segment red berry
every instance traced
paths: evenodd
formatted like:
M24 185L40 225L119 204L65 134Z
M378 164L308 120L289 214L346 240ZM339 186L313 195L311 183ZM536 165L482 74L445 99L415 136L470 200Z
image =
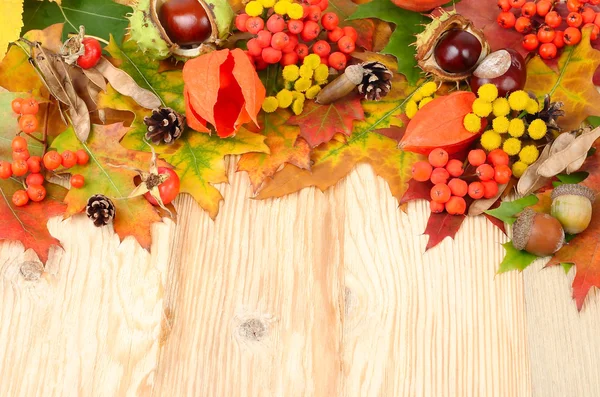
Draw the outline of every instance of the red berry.
M321 57L326 57L330 54L331 48L329 44L324 40L320 40L316 42L315 42L313 46L313 52Z
M557 48L555 44L551 43L545 43L540 46L539 51L539 55L544 59L549 60L555 58L557 54Z
M288 21L288 29L291 33L295 34L299 34L303 31L304 25L303 21L299 20L292 20Z
M323 15L321 19L321 23L324 28L329 31L331 31L337 27L338 27L339 22L339 18L337 14L333 12L328 12Z
M311 20L309 20L304 23L304 27L301 36L304 41L307 42L314 40L319 34L320 33L320 29L319 24Z
M578 44L581 40L581 32L578 28L569 27L565 29L563 38L566 45L574 45Z
M268 47L262 50L262 59L268 64L273 64L277 63L281 60L282 56L282 51L280 50L275 49L271 47Z
M483 164L478 167L477 168L475 173L479 178L482 181L487 181L493 179L494 175L494 169L491 165L487 164Z
M476 150L471 150L468 155L468 160L469 164L475 167L477 167L480 165L484 164L486 161L486 154L484 150L480 149L474 149Z
M279 32L274 34L273 35L271 41L271 47L272 47L277 50L281 50L286 47L289 42L289 38L286 32Z
M344 36L344 32L342 28L338 27L337 27L327 33L327 36L329 41L334 43Z
M503 11L505 12L510 10L512 8L509 0L498 0L497 3L498 7Z
M446 203L450 199L451 195L451 191L447 184L442 183L434 185L430 192L430 196L432 200L441 203Z
M501 165L508 165L509 163L509 158L508 154L501 149L496 149L491 151L488 155L487 159L488 163L495 167Z
M261 48L265 48L271 45L272 35L273 37L272 33L267 30L262 30L257 34L256 38Z
M568 26L574 27L578 27L582 25L583 21L582 15L576 12L571 12L567 17L566 21L567 21Z
M475 199L479 199L483 197L484 195L484 187L482 183L480 182L471 182L473 183L469 184L468 190L468 194L471 198Z
M448 172L445 168L437 168L432 171L430 179L432 183L437 184L441 184L439 183L445 184L448 180L450 176Z
M24 132L28 134L29 134L35 131L38 127L38 121L35 115L31 114L25 114L20 117L19 122L19 128Z
M580 1L578 0L567 0L567 9L572 12L580 12L582 7L582 5Z
M84 165L88 163L89 159L89 155L86 150L80 149L75 152L77 159L77 164L82 165Z
M15 160L11 165L12 174L15 176L24 176L28 171L28 166L25 160Z
M267 68L270 65L264 61L262 57L262 53L260 57L255 58L255 67L257 71L263 70Z
M25 138L20 136L16 136L12 141L11 144L11 148L13 152L19 152L27 150L28 146L28 142Z
M429 180L431 176L433 169L429 163L425 161L420 161L413 164L412 169L412 178L420 182L424 182Z
M347 58L346 60L346 55L340 52L334 52L329 55L328 60L328 64L334 69L339 71L343 70L346 66Z
M62 163L63 167L68 168L70 168L77 164L77 157L74 152L73 152L69 150L65 150L61 155L62 159Z
M446 202L445 207L445 208L448 213L448 214L455 215L462 215L465 213L466 209L466 203L464 199L465 198L453 196Z
M537 15L544 17L549 13L552 7L552 5L551 1L547 0L542 0L536 3L537 12Z
M246 23L246 27L247 31L253 34L258 34L259 31L263 30L264 26L264 22L262 18L258 17L251 17L247 19Z
M62 159L61 155L56 151L48 151L43 157L43 162L46 169L50 170L54 170L56 169L61 165Z
M307 45L303 44L298 44L298 45L295 50L295 51L299 58L299 60L303 60L309 53L309 50Z
M321 12L322 12L319 6L317 5L311 5L308 10L308 12L307 19L315 22L319 22L321 18Z
M46 190L44 186L42 185L29 185L26 191L28 196L31 201L38 202L42 201L46 196Z
M347 36L351 38L354 43L356 42L358 38L358 34L355 28L354 28L350 26L346 26L342 28L344 33L344 36Z
M437 167L444 167L448 162L449 157L448 152L441 148L436 148L429 153L428 158L429 161L432 166Z
M554 40L555 36L555 33L554 29L548 26L543 26L543 27L539 29L537 33L537 37L540 43L550 43Z
M41 169L42 158L38 156L32 156L27 159L27 163L29 168L29 171L33 173L38 173L42 170Z
M514 26L516 31L520 33L526 33L532 30L532 26L531 19L523 16L517 19Z
M322 0L316 5L318 5L321 11L325 11L329 6L329 0Z
M299 42L297 35L293 34L288 34L288 39L289 37L288 43L282 50L283 53L287 53L294 52Z
M14 113L19 114L21 114L21 106L23 99L21 98L15 98L11 103L11 107Z
M592 27L592 31L590 36L590 40L593 41L597 39L600 31L600 29L597 25L593 24L585 24L583 27L583 29L585 29L591 26Z
M70 181L72 187L77 188L81 188L83 187L85 183L85 179L82 175L78 174L74 174L76 175L72 175Z
M537 12L537 8L535 2L529 2L525 3L521 9L521 15L528 18L531 18L535 16Z
M299 58L296 52L286 52L288 53L283 53L280 63L282 66L295 65L299 62Z
M596 13L593 9L589 7L585 7L581 14L583 24L592 23L594 23L596 17Z
M499 184L504 184L508 183L512 176L512 171L510 167L506 165L500 165L496 167L495 166L494 172L495 172L494 176L494 180Z
M553 43L557 48L561 48L565 46L564 37L564 32L562 31L556 31L556 33Z
M513 28L516 22L516 18L514 14L512 12L508 11L509 12L503 12L498 15L497 19L497 23L502 27L506 29Z
M11 177L12 176L12 172L11 163L10 163L6 161L0 161L0 179L7 179Z
M445 208L445 207L444 203L440 203L432 200L431 202L430 200L430 209L432 213L440 213L444 212Z
M468 186L466 182L465 181L458 178L454 178L449 181L448 185L451 191L453 196L463 197L467 194L468 190Z
M98 40L90 37L85 37L82 41L84 48L84 54L79 56L77 59L77 64L83 69L88 69L94 67L98 62L102 55L102 49L100 44Z
M27 149L19 152L13 152L12 155L13 160L23 160L27 161L30 157L30 154L28 150Z
M562 17L556 11L552 11L548 13L547 13L545 17L545 23L549 26L553 28L557 28L561 25L562 21Z
M286 25L286 23L284 19L281 15L277 14L274 14L267 20L266 27L270 32L275 33L281 32L285 29Z
M261 55L263 48L257 38L253 38L249 40L248 39L247 46L249 54L255 57L257 57Z
M460 160L454 159L450 160L449 160L445 167L449 174L454 177L458 177L462 175L464 171L463 168L463 164Z
M20 207L26 205L29 201L29 196L28 196L26 191L24 190L17 190L17 191L13 193L12 200L13 204L18 207Z
M319 5L317 4L321 1L319 0L306 0L306 2L310 5Z
M39 103L33 98L27 98L22 101L21 106L21 114L23 115L27 114L34 115L38 113L39 109Z
M512 8L518 8L516 9L523 7L524 3L525 5L526 0L509 0L510 3Z
M26 181L26 185L42 185L44 182L44 177L39 173L31 173L27 176Z
M340 51L346 54L349 54L353 52L355 48L355 44L353 40L348 36L343 36L337 43Z
M492 180L487 180L489 181L483 181L481 182L484 188L484 198L488 199L496 196L498 192L498 185L496 181Z
M243 13L236 16L235 23L237 29L242 32L246 32L248 31L246 25L247 20L250 18L248 14L244 13Z
M536 49L537 48L539 44L539 39L538 41L537 35L532 33L527 35L523 37L522 44L526 51L532 51Z

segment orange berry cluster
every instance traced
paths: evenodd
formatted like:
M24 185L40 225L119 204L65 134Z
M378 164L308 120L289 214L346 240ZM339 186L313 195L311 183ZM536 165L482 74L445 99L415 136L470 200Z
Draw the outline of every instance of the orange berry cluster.
M13 139L11 144L13 161L12 163L5 161L0 161L0 179L6 179L13 177L26 177L25 182L26 190L17 190L12 197L12 201L15 206L25 206L30 200L36 202L42 201L46 195L46 191L43 185L44 179L41 173L41 165L42 159L37 156L30 156L27 140L20 136L18 136Z
M75 152L68 150L63 151L61 154L56 151L48 151L43 158L43 163L46 169L50 170L54 170L60 167L61 165L66 169L70 168L76 165L84 165L88 163L89 159L88 153L84 149L80 149ZM76 188L80 188L84 186L85 180L83 176L79 174L75 174L71 176L70 182L72 187Z
M566 0L566 6L569 14L563 18L556 7L563 1L547 0L532 1L522 0L498 0L498 7L502 10L497 19L498 24L507 29L512 28L525 35L522 42L523 47L528 51L537 51L543 59L552 59L556 57L558 50L566 45L576 45L582 40L581 28L592 27L591 40L595 40L600 32L600 13L585 4L594 5L600 4L600 0ZM520 16L515 15L520 11Z
M38 127L38 121L36 116L39 110L39 103L33 98L17 98L12 101L11 105L13 112L19 115L19 127L21 131L25 133L30 134L36 131Z
M469 165L475 168L474 176L479 179L470 183L465 180L463 162L457 159L449 159L448 153L443 148L436 148L428 155L428 161L421 161L414 164L412 170L412 178L417 181L430 183L434 184L430 191L430 208L432 212L437 213L446 212L453 215L460 215L466 213L467 205L465 198L467 195L472 199L491 198L497 195L499 189L497 185L507 183L513 174L509 166L509 156L501 149L494 150L486 156L485 150L477 149L469 152L467 161Z

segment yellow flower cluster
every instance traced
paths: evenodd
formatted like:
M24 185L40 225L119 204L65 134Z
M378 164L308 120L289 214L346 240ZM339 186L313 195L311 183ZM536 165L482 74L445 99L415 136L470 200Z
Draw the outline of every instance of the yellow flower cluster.
M283 68L282 74L285 84L285 88L278 92L276 96L270 96L265 99L262 106L263 111L270 113L274 112L279 108L290 108L297 115L302 113L306 99L314 99L321 90L321 86L328 83L329 70L327 66L321 63L319 55L312 54L305 57L301 66L293 65L288 65Z
M408 118L412 119L419 109L423 108L427 104L433 100L433 95L437 92L438 86L434 81L426 83L413 93L411 98L406 105L405 109L405 113Z
M301 4L293 3L292 0L252 0L245 5L245 13L252 17L261 16L265 10L273 8L274 12L282 16L287 15L292 19L301 19L303 15L303 9Z
M466 115L463 121L464 126L467 131L474 133L478 133L481 129L482 122L480 118L486 118L494 111L493 104L498 96L498 90L496 86L492 84L483 84L478 90L477 94L478 98L473 103L472 108L472 112ZM488 137L491 138L491 137L488 133Z

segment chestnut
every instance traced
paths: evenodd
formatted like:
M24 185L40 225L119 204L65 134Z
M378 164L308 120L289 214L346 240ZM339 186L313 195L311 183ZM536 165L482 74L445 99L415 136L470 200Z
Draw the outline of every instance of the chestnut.
M435 60L442 69L450 73L463 73L468 71L474 67L479 59L482 51L482 45L478 38L471 33L467 31L459 29L452 29L447 31L437 44L434 51Z
M159 18L160 22L171 41L181 46L191 46L201 44L211 36L212 29L210 20L205 9L198 0L169 0L160 7L159 12Z
M515 49L501 49L490 54L483 60L473 72L469 82L472 92L476 92L483 85L489 83L493 84L498 88L499 96L503 97L512 92L523 89L525 85L527 76L525 62L522 56Z
M565 237L564 231L560 222L555 218L550 215L542 213L538 213L527 207L519 216L513 227L513 246L518 250L524 250L532 254L542 257L551 255L558 251L564 245Z
M564 184L555 188L552 193L552 197L551 213L562 225L566 233L573 234L577 234L583 232L590 224L592 217L592 205L595 200L596 194L592 189L583 185L573 184Z

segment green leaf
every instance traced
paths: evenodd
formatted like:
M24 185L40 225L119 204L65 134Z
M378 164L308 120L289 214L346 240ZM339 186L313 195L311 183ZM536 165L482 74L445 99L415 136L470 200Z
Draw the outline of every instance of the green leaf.
M387 22L394 23L396 27L390 38L388 43L381 53L392 55L397 58L398 66L398 72L406 76L407 80L412 84L416 83L420 76L420 70L417 66L415 57L416 53L416 48L412 45L415 41L415 35L422 32L425 24L430 20L422 14L402 9L395 5L389 0L375 0L368 3L359 5L355 13L350 16L349 20L368 18L376 18Z
M43 29L50 25L57 23L66 23L63 32L63 40L66 39L68 33L78 33L80 24L86 27L86 34L103 38L108 40L111 33L120 42L123 38L129 22L125 15L131 11L130 7L124 6L108 0L62 0L61 6L54 2L46 1L26 0L24 6L23 20L24 24L23 33L33 29Z
M578 172L571 174L560 174L556 177L560 180L556 182L553 182L553 186L556 187L563 184L577 184L585 180L589 175L589 173L584 171L580 171L582 172Z
M498 208L486 211L485 213L503 221L504 222L509 224L513 224L516 220L515 215L523 211L525 208L536 204L540 200L534 195L530 195L514 201L507 201L503 202Z
M566 275L574 265L573 263L562 263L560 264L563 269Z
M600 126L600 117L596 116L591 116L587 118L587 122L594 128Z
M510 241L502 245L506 251L506 255L500 265L497 273L504 273L513 270L523 271L527 267L537 259L538 259L538 256L528 253L524 251L520 251L514 248L513 244Z

